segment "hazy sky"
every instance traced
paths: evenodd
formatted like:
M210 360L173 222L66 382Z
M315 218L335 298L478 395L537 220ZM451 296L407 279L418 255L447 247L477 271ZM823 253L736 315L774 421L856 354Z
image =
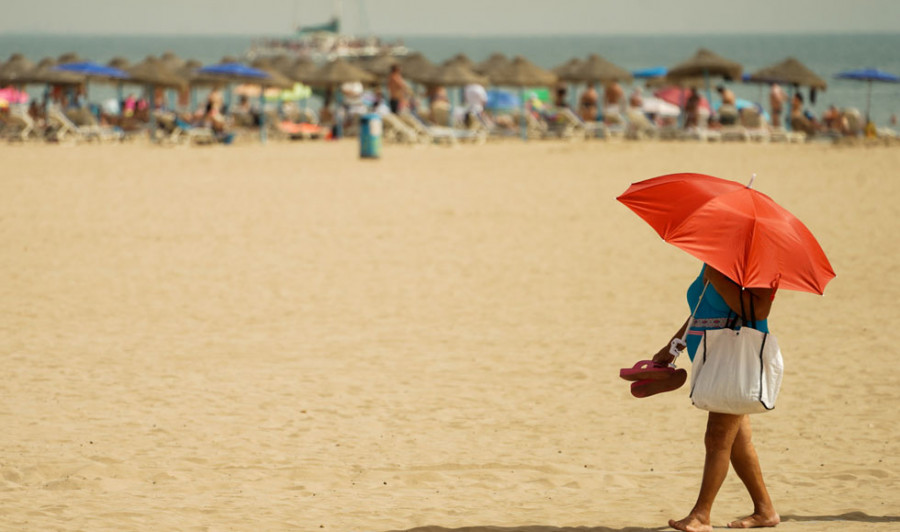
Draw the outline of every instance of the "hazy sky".
M669 33L800 32L900 32L900 0L485 0L282 0L2 0L1 33L36 32L60 33L215 34L289 34L295 24L313 24L327 21L341 4L346 33L391 35L428 34L435 35Z

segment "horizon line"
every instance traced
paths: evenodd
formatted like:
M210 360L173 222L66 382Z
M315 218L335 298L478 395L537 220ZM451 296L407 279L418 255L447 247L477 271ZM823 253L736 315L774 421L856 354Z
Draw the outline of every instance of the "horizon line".
M422 38L547 38L570 37L634 37L649 38L672 37L698 37L739 35L744 36L800 36L858 35L875 36L900 35L900 31L881 31L875 32L854 29L850 30L833 29L829 30L763 31L728 31L651 33L627 32L583 33L502 33L487 34L483 33L395 33L346 35L352 37L403 38L407 37ZM300 36L294 32L285 33L215 32L148 32L144 33L124 32L67 32L32 30L18 30L7 32L0 32L0 36L35 36L92 37L218 37L283 38Z

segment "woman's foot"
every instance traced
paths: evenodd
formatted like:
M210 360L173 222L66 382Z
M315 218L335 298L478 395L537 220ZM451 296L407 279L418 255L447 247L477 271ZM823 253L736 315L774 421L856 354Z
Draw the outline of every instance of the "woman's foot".
M769 527L773 527L780 523L780 516L774 512L770 515L766 515L758 513L755 513L747 517L729 523L728 528L748 528Z
M686 532L710 532L713 530L708 518L704 520L692 514L679 521L669 520L669 526L678 530Z

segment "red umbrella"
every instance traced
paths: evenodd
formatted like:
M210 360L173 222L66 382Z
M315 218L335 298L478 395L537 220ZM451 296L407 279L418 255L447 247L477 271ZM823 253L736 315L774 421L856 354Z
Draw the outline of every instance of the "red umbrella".
M744 287L784 288L822 294L827 283L835 274L821 247L805 225L766 195L740 183L702 174L683 173L666 175L634 183L618 199L651 225L664 240L700 259Z
M680 107L684 107L690 95L690 90L691 89L673 86L666 86L652 93L657 97L669 103L671 103ZM708 100L704 97L700 95L700 108L704 108L709 112L711 112L711 108Z

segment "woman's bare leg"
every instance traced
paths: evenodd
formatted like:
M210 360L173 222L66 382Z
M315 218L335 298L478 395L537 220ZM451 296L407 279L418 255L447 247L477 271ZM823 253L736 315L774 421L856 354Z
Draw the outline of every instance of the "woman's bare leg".
M776 525L781 521L770 498L763 479L757 453L751 439L752 433L749 416L743 416L738 433L735 438L731 454L731 463L735 471L746 487L754 504L753 514L729 524L729 528L743 528L770 527Z
M688 516L680 521L670 520L669 527L688 532L712 532L710 521L711 508L715 498L727 474L731 457L733 444L741 426L742 416L710 412L705 437L706 455L702 481L699 495L694 507Z

